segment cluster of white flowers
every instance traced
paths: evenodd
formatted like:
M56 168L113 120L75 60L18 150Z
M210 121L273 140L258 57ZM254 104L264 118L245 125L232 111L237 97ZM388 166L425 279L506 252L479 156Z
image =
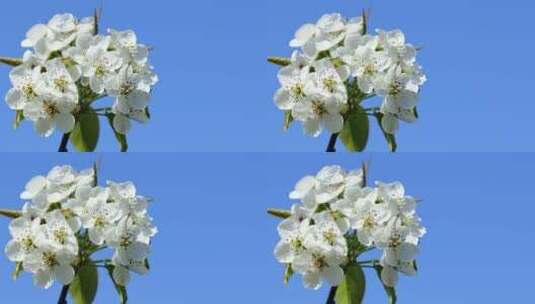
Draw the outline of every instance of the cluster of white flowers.
M75 268L93 253L108 248L113 250L113 256L105 266L112 266L114 282L124 287L130 280L129 270L144 275L148 270L147 263L151 239L157 232L147 211L148 200L136 194L136 188L131 182L119 183L108 181L106 187L94 186L95 174L93 169L77 172L71 166L60 166L52 169L47 176L39 176L31 178L20 198L26 201L21 216L10 223L9 229L12 237L4 251L10 260L20 264L24 270L32 274L36 285L49 289L56 280L65 285L70 284L75 274Z
M393 287L398 279L398 271L411 276L416 272L415 259L418 249L419 240L426 232L415 211L417 199L405 195L404 186L398 182L388 184L377 182L375 188L364 186L363 170L347 172L338 166L329 166L324 168L315 176L307 176L298 182L294 191L290 193L290 198L302 201L292 206L291 216L279 224L278 231L281 238L275 249L274 253L278 261L290 267L294 271L303 275L304 285L308 288L320 288L324 279L332 286L338 286L344 278L343 267L356 258L351 247L351 238L356 238L365 251L375 248L380 249L383 253L379 263L382 268L382 279L385 285Z
M351 96L357 96L355 103L376 95L384 98L379 111L383 114L382 125L386 133L394 134L399 127L399 119L410 123L417 119L416 109L420 87L427 80L416 60L417 48L405 42L405 36L400 30L386 31L380 30L374 35L365 33L367 25L362 17L347 19L336 13L325 15L315 24L306 24L299 29L290 43L290 47L299 48L292 55L290 64L281 69L278 76L281 87L274 96L275 103L279 109L290 112L293 118L303 123L305 133L314 136L319 136L324 128L333 134L342 131L344 120L343 116L353 102Z
M132 30L122 31L108 30L108 35L95 34L97 26L93 17L78 20L71 14L55 15L47 24L37 24L30 29L21 44L22 47L33 48L24 53L22 64L14 68L9 75L13 87L6 94L6 102L12 110L21 111L26 119L33 121L36 131L43 136L50 136L56 128L65 133L72 131L75 125L75 118L82 108L100 97L110 96L115 99L110 111L115 114L113 123L115 130L125 135L131 127L130 119L142 122L148 121L147 108L152 87L159 80L148 61L149 47L138 43L136 35Z

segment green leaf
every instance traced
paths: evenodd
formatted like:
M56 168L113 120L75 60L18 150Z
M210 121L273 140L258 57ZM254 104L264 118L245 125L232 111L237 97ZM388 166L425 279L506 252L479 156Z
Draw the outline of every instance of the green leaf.
M291 60L289 58L281 57L268 57L268 62L269 62L276 65L283 66L287 66L291 64Z
M78 272L76 276L72 282L69 290L73 299L75 304L91 304L94 300L97 292L98 286L98 273L97 269L95 265L84 265Z
M98 117L95 111L91 108L88 108L82 112L79 117L75 127L70 136L71 142L76 149L81 152L91 152L95 150L98 142L100 130L100 125Z
M23 270L23 263L21 262L17 262L15 265L15 269L13 270L12 275L13 280L17 280L20 275L20 274Z
M284 284L288 284L291 277L293 276L294 272L292 267L291 264L286 264L286 267L284 275Z
M381 274L383 267L379 265L377 265L373 268L375 268L377 275L382 284L385 291L388 297L388 304L396 304L397 300L397 297L395 288L387 286L382 283Z
M48 213L53 211L56 210L61 210L62 206L61 203L57 202L53 203L51 203L48 207L46 212Z
M13 128L17 130L20 125L20 124L24 119L24 115L22 110L17 110L15 116L13 124Z
M335 298L337 304L361 304L363 300L365 292L366 285L364 272L361 267L357 264L350 264L347 268L345 272L345 277L341 284L338 287Z
M22 212L15 210L4 209L0 209L0 215L13 219L20 217L22 214Z
M110 278L112 281L119 296L121 304L127 304L128 298L127 291L125 287L117 284L113 277L113 273L114 267L113 265L107 265L106 267L108 271Z
M120 151L123 152L127 152L128 148L128 145L126 135L117 132L113 125L113 121L115 116L115 114L111 113L106 114L109 124L113 131L116 139L118 142L120 146ZM148 108L146 108L147 115L150 115L148 111Z
M18 58L4 57L0 57L0 63L7 64L5 65L13 66L13 67L21 65L23 63L22 59Z
M284 131L288 131L290 126L294 119L292 115L291 111L285 111L284 114L284 128L283 126Z
M397 144L396 142L395 135L387 133L384 129L381 123L383 115L382 113L375 113L375 117L377 118L378 123L389 146L390 151L392 152L396 152L397 148Z
M269 214L276 217L284 219L288 218L291 216L291 212L289 210L277 209L268 209L268 214Z
M343 128L339 135L340 139L348 150L352 152L361 152L366 148L368 140L369 134L369 120L367 115L365 111L360 106L356 106L348 116L345 120Z

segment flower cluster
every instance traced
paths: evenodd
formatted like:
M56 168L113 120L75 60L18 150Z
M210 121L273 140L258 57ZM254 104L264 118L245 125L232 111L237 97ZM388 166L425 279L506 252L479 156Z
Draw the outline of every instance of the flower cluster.
M345 115L354 107L358 107L363 100L378 95L384 100L374 114L380 114L382 127L387 134L394 134L398 129L400 120L413 123L417 118L416 109L420 87L427 80L416 60L417 49L410 44L406 43L404 34L399 30L387 31L377 30L375 34L368 34L366 20L362 17L347 19L336 13L325 15L315 24L305 24L296 33L289 46L300 49L294 51L288 65L281 69L278 75L280 87L273 98L278 108L291 114L292 118L303 123L305 133L314 136L319 136L324 128L333 134L342 131Z
M377 182L375 188L365 186L365 173L361 170L347 172L338 166L329 166L324 168L315 176L307 176L300 180L290 194L290 198L300 200L300 204L293 204L290 216L280 223L278 230L281 240L276 246L274 253L278 261L290 267L291 271L302 274L304 285L308 288L320 288L324 279L332 286L338 286L344 278L344 267L355 260L361 253L376 249L382 250L382 256L374 266L382 269L381 277L384 284L391 287L395 286L398 279L398 272L410 275L416 274L415 258L417 254L419 241L426 231L415 211L417 199L405 195L404 186L398 182L388 184Z
M131 182L119 183L108 181L106 188L95 185L96 178L94 169L77 172L70 166L60 166L52 169L47 176L39 176L31 178L20 198L27 201L24 205L21 216L11 222L9 228L12 237L5 249L6 257L21 266L23 270L33 274L34 284L48 289L56 280L65 285L70 284L75 276L75 270L88 265L95 265L90 256L94 253L109 248L113 250L113 257L105 262L105 267L112 269L114 282L121 286L126 286L130 279L130 271L144 275L148 270L148 258L151 239L157 232L147 211L148 200L136 194L136 188Z
M132 30L122 31L109 30L107 35L97 35L97 18L91 17L78 20L71 14L55 15L47 24L38 24L30 28L21 44L22 47L32 49L25 52L21 63L10 72L10 79L13 87L6 94L6 102L11 109L22 113L23 117L34 122L35 130L43 136L50 136L56 128L67 134L74 129L77 116L94 101L106 96L114 97L114 102L108 112L113 115L113 128L119 133L126 134L131 127L130 119L144 123L149 119L147 109L152 88L159 80L148 61L149 47L138 43L136 35Z

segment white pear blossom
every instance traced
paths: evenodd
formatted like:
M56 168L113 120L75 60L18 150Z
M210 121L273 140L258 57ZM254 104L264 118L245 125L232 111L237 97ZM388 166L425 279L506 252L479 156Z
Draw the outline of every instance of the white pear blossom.
M78 242L75 235L76 231L74 231L66 219L61 210L56 210L46 213L43 219L47 223L41 231L42 235L41 238L47 240L54 246L63 248L66 251L73 255L78 255Z
M91 90L98 94L102 94L111 81L110 79L116 76L118 70L123 66L123 62L118 51L109 51L111 41L111 37L108 36L104 37L96 36L100 39L95 39L95 43L89 47L85 55L85 61L82 65L82 75L88 79Z
M279 72L278 77L281 87L276 93L274 99L278 108L282 110L292 110L294 106L306 97L305 90L305 86L307 83L310 72L310 68L307 66L303 68L292 64L292 65L282 68Z
M131 127L130 118L142 123L147 121L146 109L149 104L150 94L146 90L145 82L142 82L143 78L140 78L138 74L135 74L133 69L130 65L120 70L117 75L110 83L110 87L108 91L109 95L115 98L115 102L112 108L112 112L116 115L113 123L116 131L123 134L128 133Z
M33 219L27 216L23 216L12 221L9 226L10 233L12 238L5 247L5 252L9 260L13 262L22 262L32 252L37 249L37 236L40 230L41 223L39 218Z
M78 100L78 91L75 83L78 79L73 78L71 73L68 70L63 62L59 59L54 59L46 62L43 66L47 71L41 75L41 80L37 88L40 93L45 94L50 94L68 101L74 104L76 104Z
M130 271L143 275L148 272L148 261L152 239L158 232L148 212L149 200L138 194L135 185L131 182L120 183L108 181L107 186L102 187L95 184L96 178L94 169L79 171L70 166L56 166L47 174L34 177L26 185L20 196L25 201L20 217L13 220L9 227L11 238L5 248L5 253L9 260L22 266L22 270L32 274L36 285L45 288L51 287L56 281L63 285L71 284L77 269L91 265L91 254L106 248L113 248L113 254L99 265L110 269L115 283L122 286L127 285L130 280Z
M37 91L37 86L40 80L41 74L41 67L34 67L31 65L23 64L13 69L10 73L10 79L13 86L8 92L6 96L6 101L11 110L23 110L26 104L40 100Z
M105 35L96 33L95 19L90 17L79 20L69 13L54 15L47 24L37 24L30 29L21 45L30 49L25 52L22 64L11 71L10 76L12 87L5 96L6 103L10 109L21 112L24 116L18 116L33 122L37 133L46 137L51 136L57 128L63 133L69 133L74 129L77 119L95 100L110 96L114 102L108 107L103 108L104 114L108 116L113 115L113 130L126 135L130 129L132 120L145 124L149 120L148 109L149 101L154 85L158 82L158 78L149 62L150 48L138 42L137 35L132 30L118 31L111 29Z
M303 123L306 134L313 136L320 135L324 127L332 134L340 132L348 115L356 108L363 107L362 102L378 95L382 100L381 106L366 108L379 118L383 131L389 134L395 134L399 128L399 121L410 123L417 121L416 108L421 87L426 81L426 76L416 60L417 48L407 42L404 34L400 30L368 32L363 17L348 19L337 13L323 15L316 23L308 23L299 28L289 45L295 49L287 66L282 67L278 75L280 87L274 95L275 104L281 110L291 113L291 118Z
M290 194L290 199L300 201L292 206L289 217L283 220L278 227L280 240L273 251L276 259L294 272L303 275L303 285L308 288L319 289L326 280L331 286L337 286L344 279L344 269L351 264L358 263L358 258L361 253L376 249L382 252L380 258L374 261L373 266L381 270L381 278L386 286L395 286L399 279L397 274L416 275L415 260L417 256L420 239L425 235L426 231L416 213L417 200L405 194L405 188L400 182L388 183L377 182L375 187L366 186L366 178L364 170L345 171L341 166L325 166L315 175L306 176L300 180Z
M348 96L344 81L332 63L328 59L324 59L314 62L311 67L316 71L308 75L308 80L305 87L305 91L310 94L319 93L324 95L333 97L339 104L346 104Z
M334 199L343 192L345 188L346 174L347 174L343 168L339 166L326 166L320 170L316 176L316 183L315 187L316 191L316 199L319 204L325 203L329 202Z
M344 272L340 265L344 263L345 259L334 252L315 244L312 246L307 248L307 251L297 257L292 265L293 269L297 272L303 274L303 283L306 288L318 289L322 286L323 280L327 281L331 286L336 286L341 283L344 277Z
M303 100L295 105L292 111L293 117L297 120L303 122L304 132L309 135L317 137L322 133L323 129L327 129L330 133L337 133L342 130L344 121L341 112L344 108L334 96L326 96L319 93L315 93L308 96Z
M109 246L116 250L112 259L112 263L115 267L113 274L115 281L123 283L125 286L130 281L129 276L125 275L125 270L129 270L139 274L144 275L148 270L146 262L150 252L150 244L146 243L142 241L141 230L137 223L127 216L119 222L116 229L110 231L107 242Z
M26 105L23 111L25 118L34 121L34 128L39 135L46 137L51 136L56 128L61 130L64 133L69 133L74 129L75 123L75 118L73 113L76 108L76 104L65 98L60 98L56 99L56 97L48 93L47 95L43 96L41 102L30 103Z
M310 221L300 221L296 216L285 220L279 224L278 229L279 235L281 239L275 248L274 255L280 263L288 264L293 262L297 256L306 250L304 243L305 233L310 225Z
M122 31L118 31L112 29L108 30L110 35L112 46L120 52L125 61L131 62L135 62L139 64L142 64L147 62L149 54L149 49L147 46L138 43L136 33L130 30Z
M23 269L33 274L34 285L47 289L50 288L56 280L63 285L67 285L71 283L74 278L75 272L72 266L75 259L75 255L71 254L68 250L55 246L46 240L42 240L41 243L36 250L32 251L23 261Z

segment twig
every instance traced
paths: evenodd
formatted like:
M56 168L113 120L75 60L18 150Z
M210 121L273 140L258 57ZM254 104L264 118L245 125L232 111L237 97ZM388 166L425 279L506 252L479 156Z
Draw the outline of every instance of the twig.
M62 138L61 141L58 151L59 152L68 152L67 145L70 137L70 133L65 133Z
M335 304L335 298L338 286L334 286L332 287L331 288L327 300L326 304Z
M329 141L328 146L326 150L326 152L336 152L336 143L339 135L337 132L336 134L332 134Z
M62 289L58 300L58 304L68 304L67 299L67 297L70 285L64 285Z

